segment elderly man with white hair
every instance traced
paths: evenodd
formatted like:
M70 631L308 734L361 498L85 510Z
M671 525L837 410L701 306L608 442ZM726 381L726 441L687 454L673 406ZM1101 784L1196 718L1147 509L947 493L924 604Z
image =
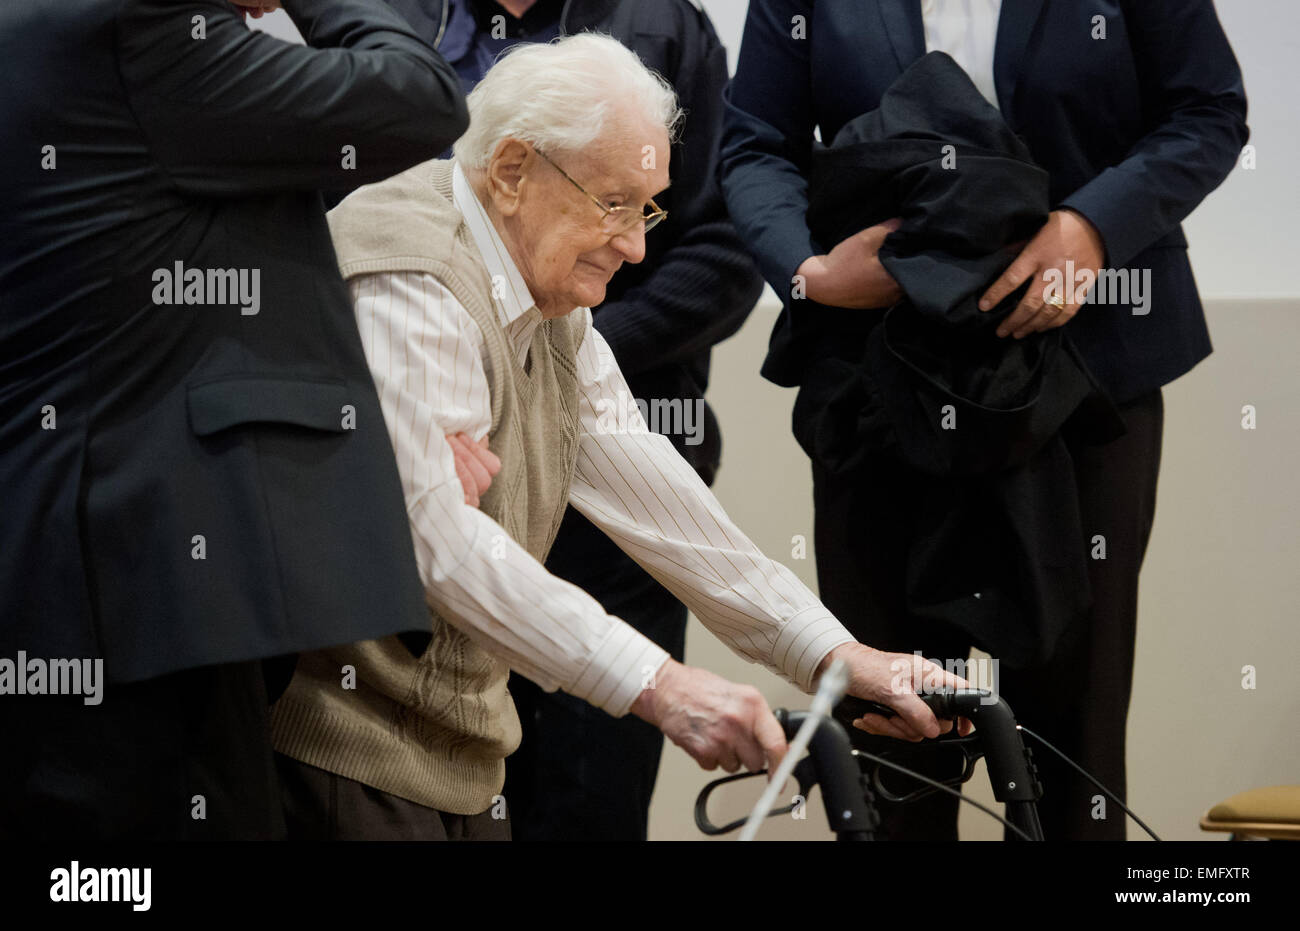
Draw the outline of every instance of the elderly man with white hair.
M471 124L447 161L432 161L354 193L329 215L340 267L352 290L359 327L399 464L418 563L433 616L432 636L369 642L302 656L294 681L275 709L273 724L291 836L308 838L507 839L508 800L501 798L505 759L519 744L520 724L506 687L511 667L546 689L563 689L617 716L633 713L658 727L706 768L762 768L787 750L781 729L756 690L678 663L576 586L550 575L542 565L568 503L574 506L679 598L730 648L810 691L832 658L844 658L851 670L850 693L889 704L900 716L863 718L860 727L915 740L944 730L913 690L961 681L942 669L860 645L789 570L769 559L731 522L709 490L663 436L649 432L590 314L620 264L642 260L647 232L666 218L652 198L667 187L670 135L681 116L671 89L617 41L584 34L546 45L520 46L496 64L469 97ZM470 467L458 475L456 449L443 439L463 434Z

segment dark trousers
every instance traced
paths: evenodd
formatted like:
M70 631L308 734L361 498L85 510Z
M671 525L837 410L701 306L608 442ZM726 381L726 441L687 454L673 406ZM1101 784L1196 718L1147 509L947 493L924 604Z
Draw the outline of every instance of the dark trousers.
M273 692L286 681L282 669L264 671L262 662L248 662L197 668L133 684L106 685L100 705L88 706L77 696L7 696L0 698L0 732L3 742L3 761L0 765L0 838L52 841L282 839L285 832L268 731L268 681Z
M1105 536L1107 558L1088 561L1094 606L1085 621L1072 627L1047 666L1031 669L999 668L999 690L1021 723L1045 737L1126 802L1125 729L1132 683L1139 575L1154 516L1163 427L1163 395L1157 391L1120 407L1128 433L1109 444L1094 447L1070 442L1085 534ZM820 598L860 640L878 649L907 653L919 650L930 659L964 659L969 655L970 639L949 626L908 619L904 606L905 553L900 545L907 519L907 479L880 465L870 474L849 479L827 475L814 462L815 534ZM1125 815L1108 799L1101 818L1096 788L1027 736L1045 793L1038 807L1047 840L1124 840L1126 833ZM956 840L957 800L949 795L903 804L880 803L885 839ZM910 746L899 760L939 779L960 772L951 751L937 757L924 746ZM853 731L862 749L900 751L900 742ZM885 785L910 790L918 785L888 777Z
M279 774L289 841L510 841L511 832L508 818L496 818L492 810L473 815L461 815L440 811L379 790L371 786L301 762L277 752L275 758Z
M519 750L507 759L506 797L515 840L638 841L647 838L649 808L664 743L660 730L632 715L618 719L564 692L546 693L525 678L512 674L509 688L521 718L523 737ZM547 565L551 571L589 591L612 614L624 620L671 653L680 662L684 657L687 609L584 518L570 508Z

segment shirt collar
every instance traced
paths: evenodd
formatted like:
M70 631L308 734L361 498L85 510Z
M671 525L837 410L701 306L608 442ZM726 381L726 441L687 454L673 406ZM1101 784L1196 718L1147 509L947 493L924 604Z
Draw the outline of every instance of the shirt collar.
M536 303L517 267L457 161L453 166L453 202L465 220L471 236L485 263L492 282L492 295L502 326L507 327L536 307Z

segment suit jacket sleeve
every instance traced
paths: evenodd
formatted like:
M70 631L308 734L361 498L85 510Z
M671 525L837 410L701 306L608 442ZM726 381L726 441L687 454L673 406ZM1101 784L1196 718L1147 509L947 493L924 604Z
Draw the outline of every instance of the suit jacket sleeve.
M469 119L456 73L390 9L376 0L284 0L283 5L308 44L299 46L247 28L227 0L124 0L117 22L119 69L139 124L157 158L177 186L186 192L209 196L242 196L256 192L345 188L379 180L436 155L464 131ZM349 150L355 153L355 168L344 165ZM200 16L204 37L198 37Z
M594 318L596 327L609 344L625 375L691 359L739 330L761 292L762 282L730 219L716 175L723 89L727 79L726 54L707 19L700 13L698 24L689 25L677 75L669 75L687 115L672 183L673 210L668 220L649 235L674 237L648 276L614 300L600 306Z
M805 30L812 20L812 3L804 0L753 0L749 6L736 74L728 90L721 161L723 190L736 228L757 259L763 275L782 298L789 295L791 278L802 261L820 251L815 247L805 219L808 204L806 174L811 158L814 124L809 58L811 37L792 35L796 16L802 16Z
M1143 0L1125 6L1144 109L1151 114L1151 129L1121 163L1105 170L1062 203L1087 217L1103 236L1109 266L1120 267L1179 225L1203 199L1227 177L1249 135L1245 121L1247 105L1240 69L1217 17L1212 0Z

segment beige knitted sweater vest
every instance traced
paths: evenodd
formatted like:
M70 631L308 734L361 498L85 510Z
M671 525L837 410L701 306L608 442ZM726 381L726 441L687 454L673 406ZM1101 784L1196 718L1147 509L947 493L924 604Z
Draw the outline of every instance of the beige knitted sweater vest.
M432 808L463 815L487 811L504 784L505 758L517 748L521 736L518 717L507 689L508 667L432 611L432 642L419 658L394 636L302 655L290 687L273 709L272 730L275 748L291 757ZM527 371L518 363L492 301L490 276L452 199L452 161L434 160L354 193L328 216L343 277L380 272L425 271L435 276L466 308L482 332L492 404L490 445L503 464L479 506L536 558L544 561L563 517L576 458L578 387L574 360L582 338L582 319L576 313L539 324L529 350ZM490 535L478 545L493 546Z

